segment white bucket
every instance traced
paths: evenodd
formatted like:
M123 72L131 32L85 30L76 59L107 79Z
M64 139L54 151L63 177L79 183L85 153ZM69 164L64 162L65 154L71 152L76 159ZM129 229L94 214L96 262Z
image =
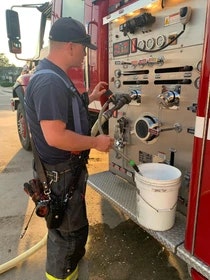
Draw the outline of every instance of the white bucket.
M174 226L175 218L176 206L178 197L178 193L181 182L181 171L174 167L166 164L158 163L147 163L139 165L139 169L142 175L136 172L135 175L135 180L137 188L137 219L139 223L146 228L157 231L164 231L169 229Z

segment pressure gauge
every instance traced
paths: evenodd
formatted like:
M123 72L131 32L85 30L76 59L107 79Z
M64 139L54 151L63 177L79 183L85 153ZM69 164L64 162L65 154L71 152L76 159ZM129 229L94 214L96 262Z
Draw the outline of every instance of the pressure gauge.
M146 48L146 44L145 40L140 40L138 44L138 48L141 48L139 49L144 50Z
M114 72L115 77L118 78L121 76L121 70L120 69L116 69Z
M200 60L197 65L196 68L200 73L201 71L202 65L202 61Z
M155 45L155 39L153 38L151 38L147 40L146 44L148 49L153 49Z
M194 82L194 85L196 89L199 89L200 85L200 77L197 77Z
M121 81L117 79L117 80L114 81L114 84L116 88L120 88L121 84Z
M156 42L157 46L161 48L162 47L165 45L166 41L166 37L163 35L159 35L156 40Z

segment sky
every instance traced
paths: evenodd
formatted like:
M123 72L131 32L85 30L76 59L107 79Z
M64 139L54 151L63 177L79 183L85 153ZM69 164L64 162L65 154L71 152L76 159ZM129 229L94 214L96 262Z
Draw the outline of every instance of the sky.
M0 1L0 17L1 21L0 26L0 53L4 53L5 55L9 60L9 62L14 64L17 66L22 66L26 63L24 61L20 61L15 58L15 54L11 54L9 51L7 35L6 28L6 18L5 13L6 9L9 9L14 5L31 4L44 3L48 0L8 0L4 1ZM27 47L25 42L24 46L31 50L31 45L32 43L35 39L33 35L33 32L29 32L31 33L27 36L27 42L28 46ZM34 22L30 24L31 18L28 21L29 23L27 27L29 31L31 26L36 26L35 22ZM23 33L21 29L21 34L23 39ZM27 12L25 12L25 17L27 17ZM22 46L23 44L22 40L21 38Z

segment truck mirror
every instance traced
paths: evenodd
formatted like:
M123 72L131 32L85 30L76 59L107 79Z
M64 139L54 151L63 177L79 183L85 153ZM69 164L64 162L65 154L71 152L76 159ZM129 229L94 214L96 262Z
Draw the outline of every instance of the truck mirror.
M21 39L20 33L20 29L18 13L16 11L10 10L6 10L6 22L7 32L7 36L9 40L9 50L11 53L20 54L21 52L21 46L20 37Z

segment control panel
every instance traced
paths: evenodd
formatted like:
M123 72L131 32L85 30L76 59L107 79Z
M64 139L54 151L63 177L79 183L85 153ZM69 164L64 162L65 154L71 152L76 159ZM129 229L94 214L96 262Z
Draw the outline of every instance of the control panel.
M110 151L110 171L133 183L133 171L121 153L132 159L138 164L149 162L164 162L176 166L182 171L183 179L179 197L181 207L184 211L187 201L192 158L193 140L198 93L199 89L200 75L202 68L202 53L205 29L206 6L207 0L195 1L197 0L181 1L168 0L155 2L149 7L139 8L135 6L134 10L109 22L109 85L112 92L118 95L122 94L135 95L131 102L115 112L113 116L109 121L109 133L115 137L115 150Z

